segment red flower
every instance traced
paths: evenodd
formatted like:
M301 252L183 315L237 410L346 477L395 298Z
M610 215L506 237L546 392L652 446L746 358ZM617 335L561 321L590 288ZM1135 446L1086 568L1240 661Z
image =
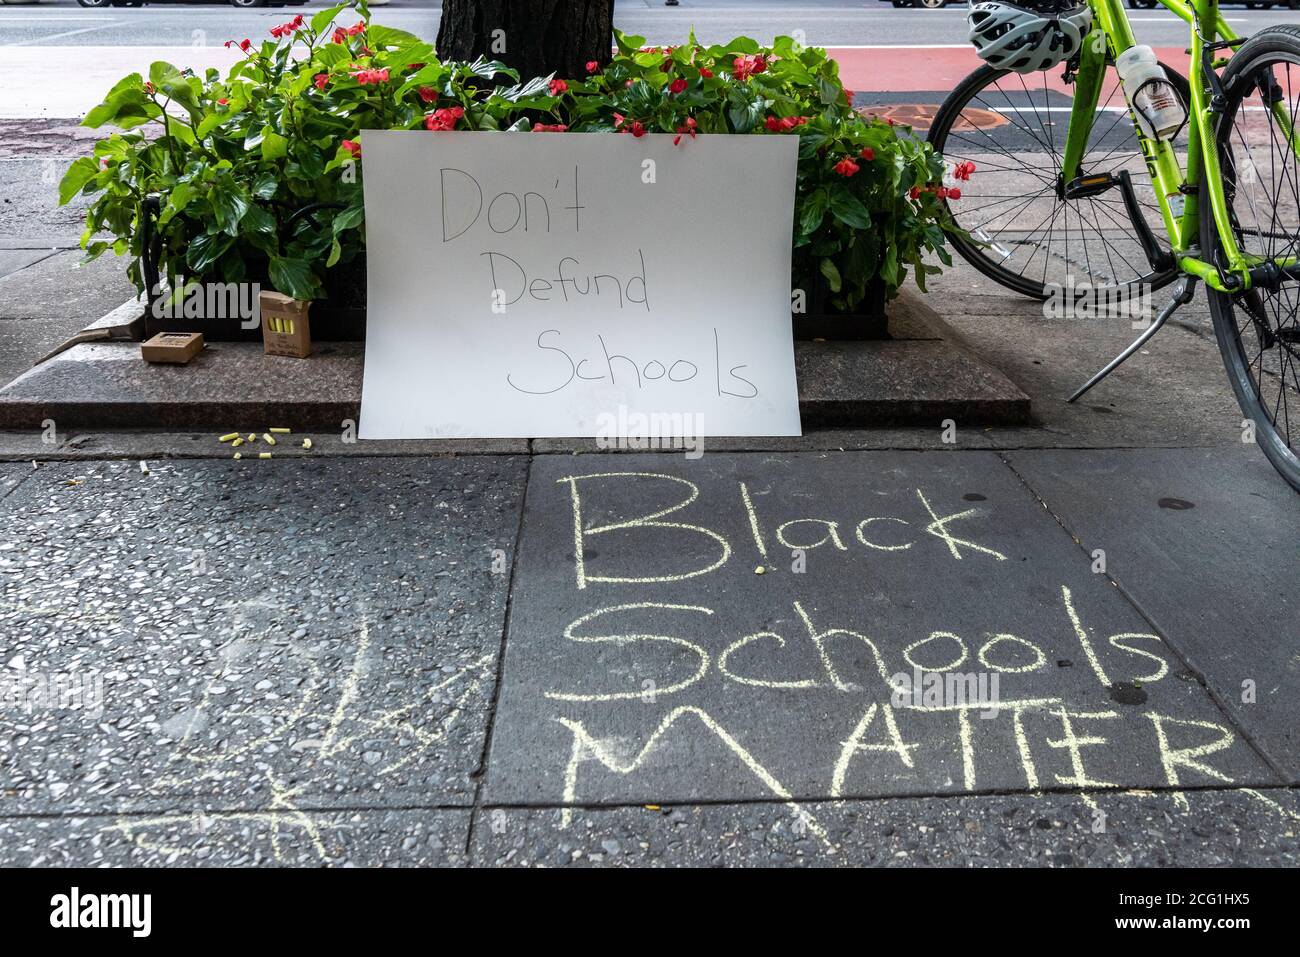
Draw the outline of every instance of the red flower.
M533 125L532 130L535 132L566 132L569 127L565 124L549 124L539 123Z
M629 123L624 115L615 112L614 116L616 121L615 128L621 133L630 133L637 138L645 135L646 130L642 122L634 120Z
M913 186L909 191L909 197L913 200L919 199L921 191L919 187Z
M954 187L948 189L947 193L947 197L953 200L957 200L961 198L961 189Z
M768 116L765 121L765 126L769 131L778 132L784 132L802 125L806 124L808 118L800 116L782 118L778 118L773 116Z
M361 154L361 147L359 143L352 140L343 140L341 146L350 153L353 159L359 159Z
M221 98L217 100L217 104L221 106L226 106L229 102L227 98Z
M426 103L434 103L438 98L438 93L433 87L423 86L419 88L418 93L421 100Z
M767 66L767 62L764 56L760 54L743 55L736 58L733 62L733 75L735 79L742 82L747 80L752 75L765 72Z
M674 145L679 145L682 139L683 135L690 135L693 139L697 134L697 121L692 117L687 117L683 125L676 128L677 135L674 139Z
M232 46L237 45L240 50L246 54L249 53L252 46L251 40L245 39L236 43L236 41L232 40L225 41L224 45L228 48Z
M449 131L454 129L456 124L464 115L464 109L458 106L436 110L425 117L425 128L430 131Z
M366 69L358 71L354 74L359 85L366 85L383 83L388 81L389 77L389 71L386 67L382 69Z
M270 34L273 38L280 39L287 36L291 36L303 27L303 19L300 14L292 21L272 27L270 30Z
M699 72L702 78L708 79L713 77L714 75L712 71L706 68L701 67Z
M324 90L329 80L329 75L326 73L321 73L314 76L314 84L318 90Z
M600 66L599 61L593 60L586 63L586 70L588 74L594 74L600 71Z
M851 104L854 97L854 91L846 88L845 87L844 92L846 97L849 103Z
M144 84L145 90L148 94L152 95L155 91L155 88L151 81L146 81Z
M562 79L552 79L549 84L549 91L551 96L557 97L568 91L568 85L566 81Z
M874 161L875 157L875 152L873 148L869 146L862 148L859 155L862 159L869 162Z
M968 181L971 175L975 170L975 163L968 161L964 161L953 166L953 175L955 179L963 181Z
M346 44L348 37L348 33L342 27L337 27L332 34L332 41L337 44Z
M675 94L679 94L685 91L688 86L688 82L682 78L677 78L672 81L669 87L670 93Z
M837 163L834 167L834 171L840 175L846 177L851 177L859 171L859 166L850 158L846 156Z
M665 73L671 72L673 65L673 61L670 57L667 57L661 62L660 67L661 71ZM670 52L672 48L668 48Z
M366 25L364 21L359 21L351 27L347 28L347 35L352 36L361 33L366 29Z

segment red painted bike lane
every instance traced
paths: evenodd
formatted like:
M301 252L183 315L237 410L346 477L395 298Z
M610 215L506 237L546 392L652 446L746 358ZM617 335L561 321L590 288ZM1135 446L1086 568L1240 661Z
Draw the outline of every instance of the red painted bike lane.
M917 46L827 47L829 55L839 63L841 79L846 87L862 93L890 93L951 91L970 73L983 64L972 47L964 44L959 46ZM1157 47L1154 51L1161 60L1186 75L1188 56L1181 47ZM1061 81L1061 68L1048 72L1047 88L1059 91L1068 89ZM1042 90L1042 77L1036 75L1028 82L1031 90Z

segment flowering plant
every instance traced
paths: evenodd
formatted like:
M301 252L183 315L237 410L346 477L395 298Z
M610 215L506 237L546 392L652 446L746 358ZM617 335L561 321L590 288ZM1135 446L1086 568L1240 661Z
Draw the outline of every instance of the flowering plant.
M430 44L402 31L371 23L364 0L356 0L277 25L268 41L229 41L245 55L224 78L214 69L202 77L162 62L122 79L84 120L84 126L119 128L69 168L59 190L62 203L80 194L94 195L82 241L90 259L108 250L134 256L129 275L143 290L144 199L159 195L155 243L165 275L238 281L268 278L276 289L298 298L318 298L329 269L356 257L364 245L362 191L363 129L489 130L547 132L670 133L684 149L700 133L791 135L800 138L794 241L794 287L808 290L823 283L835 308L851 312L878 280L892 297L910 271L919 285L940 267L922 260L928 251L949 264L944 246L945 202L960 195L943 188L944 166L928 145L891 123L858 114L825 52L782 37L766 50L747 37L712 46L645 47L643 38L618 35L618 50L608 62L591 61L584 77L526 79L495 61L439 62ZM351 25L337 22L353 6L361 18Z

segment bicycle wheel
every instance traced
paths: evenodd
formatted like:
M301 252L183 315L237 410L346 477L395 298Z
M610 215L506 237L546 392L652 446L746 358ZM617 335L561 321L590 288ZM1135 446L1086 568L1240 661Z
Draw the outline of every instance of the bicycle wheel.
M959 181L961 199L947 203L955 224L971 238L953 232L950 242L971 264L998 283L1024 295L1046 300L1054 289L1087 285L1115 301L1150 292L1172 281L1177 273L1152 269L1138 241L1118 186L1088 197L1064 199L1061 169L1073 88L1051 71L1025 75L984 65L965 79L937 112L928 140L950 165L973 161L976 170L968 181ZM1158 237L1165 230L1115 69L1108 65L1098 106L1099 113L1084 154L1081 172L1087 176L1128 171L1144 216ZM1187 81L1166 67L1172 82L1187 101Z
M1280 101L1295 128L1300 97L1300 27L1282 26L1259 31L1233 55L1223 80L1227 100L1215 134L1234 232L1244 253L1266 259L1300 257L1300 162L1270 105ZM1213 326L1232 386L1245 417L1253 423L1256 443L1286 480L1300 492L1300 283L1285 280L1272 286L1261 284L1244 293L1230 294L1207 289ZM1221 262L1221 243L1208 202L1204 202L1200 228L1203 254L1209 262Z

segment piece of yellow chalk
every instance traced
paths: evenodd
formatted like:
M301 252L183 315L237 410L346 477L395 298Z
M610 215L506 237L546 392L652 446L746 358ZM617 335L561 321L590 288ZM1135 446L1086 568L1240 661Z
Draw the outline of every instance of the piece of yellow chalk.
M234 459L238 460L242 458L242 453L236 452L235 452L233 456Z
M268 452L262 452L258 454L260 459L272 459L272 453Z
M263 433L262 437L265 443L271 445L276 445L276 440L271 434L267 433Z
M289 428L277 427L271 427L269 430L270 433L275 434L290 434L291 430Z
M245 439L241 437L237 437L231 444L235 449L245 443Z
M239 433L231 433L221 436L219 439L220 442L225 442L230 441L238 437Z
M256 441L257 437L255 433L249 433L247 436L247 441L251 443Z
M310 450L313 446L312 442L310 438L304 438L301 446L305 449Z

